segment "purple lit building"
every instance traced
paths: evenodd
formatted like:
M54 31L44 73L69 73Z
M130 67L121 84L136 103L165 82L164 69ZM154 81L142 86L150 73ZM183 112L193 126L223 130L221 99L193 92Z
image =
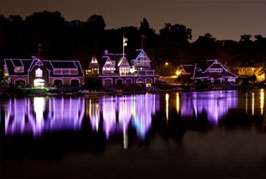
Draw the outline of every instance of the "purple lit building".
M181 65L182 73L182 77L185 79L190 79L196 82L201 81L206 81L212 83L235 83L238 78L237 75L236 75L231 72L222 64L216 59L212 60L207 60L205 64L200 65L196 63L194 64L185 64Z
M5 65L5 69L6 73L9 83L16 85L23 86L36 87L40 87L56 85L65 85L78 86L83 85L84 81L84 76L82 68L79 61L75 60L71 61L67 60L41 60L35 57L30 58L32 59L4 59Z
M138 84L142 84L147 86L151 86L155 81L158 76L155 72L151 67L151 60L143 49L139 49L136 54L131 61L131 65L128 60L124 54L120 54L110 53L106 50L103 56L97 60L94 56L92 59L88 69L86 70L87 74L95 74L99 73L98 77L101 78L102 84L103 86L122 85L126 85L128 86Z

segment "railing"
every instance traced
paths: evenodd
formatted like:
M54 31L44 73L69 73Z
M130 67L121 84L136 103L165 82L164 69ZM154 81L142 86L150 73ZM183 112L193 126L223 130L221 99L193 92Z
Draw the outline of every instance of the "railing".
M130 77L137 76L147 76L156 75L155 72L155 70L140 70L136 71L134 73L124 74L122 75L118 73L106 74L102 74L99 76L104 76L108 77L108 76L112 77L117 76L126 77L126 76Z

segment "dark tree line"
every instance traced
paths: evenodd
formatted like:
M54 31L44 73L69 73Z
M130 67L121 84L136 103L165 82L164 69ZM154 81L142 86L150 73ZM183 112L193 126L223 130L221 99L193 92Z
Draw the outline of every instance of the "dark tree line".
M122 35L128 38L128 45L126 49L126 54L132 54L138 48L143 47L148 53L153 60L154 68L161 72L170 70L162 68L166 61L170 63L173 71L175 70L176 66L182 63L192 63L196 62L200 63L207 59L217 58L231 68L241 65L265 64L266 58L266 38L260 35L253 36L245 34L241 36L239 41L227 40L217 40L209 33L198 37L196 41L190 42L192 38L192 30L184 25L167 23L157 34L145 18L141 21L139 27L132 26L115 29L105 29L106 24L102 16L98 15L92 15L85 21L66 21L59 12L51 12L45 11L32 14L24 19L17 15L8 17L0 16L0 57L1 61L5 58L28 58L31 56L38 56L38 49L41 59L79 59L85 67L88 63L91 55L101 55L106 48L111 52L122 52Z

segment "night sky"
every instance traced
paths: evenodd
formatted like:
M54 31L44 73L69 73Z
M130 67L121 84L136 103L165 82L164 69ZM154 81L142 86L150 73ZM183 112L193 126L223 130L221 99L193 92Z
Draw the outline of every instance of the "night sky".
M163 27L166 22L183 24L192 29L193 37L194 41L198 36L206 33L210 33L218 39L228 39L239 40L241 34L250 34L254 35L259 34L266 36L266 0L133 0L129 1L125 0L42 0L1 0L0 5L0 13L6 16L19 14L23 17L30 15L34 12L38 12L43 10L54 11L59 10L67 20L74 20L78 19L83 21L93 14L103 15L106 23L106 28L117 28L123 26L138 26L143 17L147 18L151 26L157 30Z

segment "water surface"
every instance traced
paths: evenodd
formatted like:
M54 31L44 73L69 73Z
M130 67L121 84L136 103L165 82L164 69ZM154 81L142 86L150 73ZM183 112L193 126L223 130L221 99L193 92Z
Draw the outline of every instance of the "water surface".
M149 177L158 178L162 177L170 178L174 176L187 177L196 177L201 176L213 178L232 177L266 177L266 138L265 129L266 123L265 100L265 89L249 91L219 91L197 92L183 92L160 94L147 94L112 96L104 96L100 98L70 97L47 97L15 98L2 100L1 104L0 137L0 176L11 178L69 177L126 178L144 178Z

